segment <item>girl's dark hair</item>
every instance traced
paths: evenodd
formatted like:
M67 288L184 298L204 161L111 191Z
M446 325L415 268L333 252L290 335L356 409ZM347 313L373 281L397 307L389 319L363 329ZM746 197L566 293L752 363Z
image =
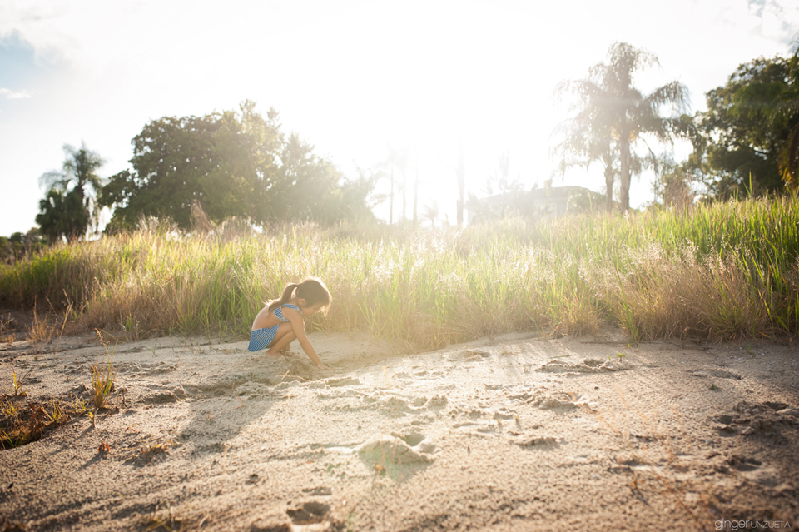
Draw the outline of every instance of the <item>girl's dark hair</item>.
M332 298L329 291L325 285L320 279L313 277L309 277L299 283L289 283L284 289L279 299L270 302L268 311L270 312L282 305L286 304L294 295L299 298L305 300L306 306L313 306L319 303L322 303L321 310L325 315L332 301Z

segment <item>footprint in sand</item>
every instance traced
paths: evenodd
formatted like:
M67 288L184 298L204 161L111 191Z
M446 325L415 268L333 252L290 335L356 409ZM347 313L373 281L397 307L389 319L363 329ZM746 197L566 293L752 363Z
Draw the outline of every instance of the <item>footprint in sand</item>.
M536 435L522 434L515 437L512 442L517 445L524 448L530 448L534 447L539 448L552 448L558 446L559 442L556 437L549 435Z
M293 525L300 525L298 526L291 526L292 530L298 530L300 526L306 525L303 529L308 531L313 530L326 530L326 528L313 527L308 525L319 525L325 522L330 512L330 505L314 501L309 501L292 508L287 509L286 513L289 517Z
M434 459L433 455L437 449L436 443L421 434L414 432L406 434L381 435L365 443L360 447L359 452L362 460L370 465L378 465L384 468L391 465L429 464Z

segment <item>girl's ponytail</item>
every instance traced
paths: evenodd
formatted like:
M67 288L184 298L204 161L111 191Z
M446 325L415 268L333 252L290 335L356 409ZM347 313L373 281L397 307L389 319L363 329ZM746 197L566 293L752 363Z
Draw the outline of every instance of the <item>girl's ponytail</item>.
M280 306L286 304L290 300L292 296L294 291L299 285L295 283L289 283L284 289L279 300L275 300L270 303L268 311L271 312Z

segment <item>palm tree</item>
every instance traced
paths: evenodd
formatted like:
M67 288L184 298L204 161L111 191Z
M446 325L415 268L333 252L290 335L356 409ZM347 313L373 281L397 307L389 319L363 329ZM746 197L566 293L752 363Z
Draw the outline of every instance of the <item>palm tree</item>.
M90 223L96 223L99 215L99 206L96 195L103 185L103 179L98 176L96 172L104 164L104 160L95 152L88 150L84 142L79 150L65 143L63 148L66 158L62 165L62 172L53 171L42 174L39 179L40 185L47 188L46 199L40 202L41 213L36 219L44 232L52 237L66 236L71 239L85 233Z
M389 144L387 147L389 151L387 159L380 165L381 171L388 167L388 176L390 181L389 202L389 225L392 225L394 220L394 209L395 181L394 170L396 169L402 174L402 184L400 192L403 194L403 218L405 215L405 175L408 164L408 148L395 148Z
M616 174L615 167L618 162L621 209L629 209L629 192L631 176L645 167L644 159L638 158L633 150L643 134L652 134L660 141L671 142L675 135L683 135L685 122L679 118L688 108L688 91L684 85L675 81L657 88L646 96L632 85L633 74L642 67L659 65L657 57L625 43L614 43L609 50L610 60L608 64L600 63L591 68L586 79L561 83L555 91L560 94L571 92L578 94L580 111L577 116L560 126L560 131L565 134L565 139L558 149L562 156L561 168L576 165L587 166L600 159L605 166L605 177L608 190L608 206L612 205L612 183ZM672 105L674 111L670 117L660 117L661 106Z
M456 170L458 189L457 212L457 223L459 227L463 225L464 220L465 194L465 172L463 146L460 142L458 150L458 166Z
M604 120L600 120L597 115L600 108L586 105L576 116L563 122L556 128L555 133L563 137L563 141L557 145L554 151L560 159L556 173L563 175L569 168L577 166L587 168L597 161L603 165L606 188L607 211L613 211L613 187L619 172L613 139L611 131ZM569 89L580 91L583 100L599 99L590 92L598 88L594 83L576 81L560 83L557 90L561 94Z

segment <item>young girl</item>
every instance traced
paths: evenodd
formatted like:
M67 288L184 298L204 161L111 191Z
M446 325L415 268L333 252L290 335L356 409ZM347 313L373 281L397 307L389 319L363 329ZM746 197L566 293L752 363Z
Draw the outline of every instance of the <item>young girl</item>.
M287 349L291 341L297 339L305 352L320 369L330 369L322 364L306 336L304 326L304 318L312 316L321 310L326 315L332 300L330 293L322 281L316 278L310 277L297 284L288 284L284 289L279 300L270 301L257 315L251 327L251 340L248 347L249 351L257 351L270 347L266 355L272 355Z

